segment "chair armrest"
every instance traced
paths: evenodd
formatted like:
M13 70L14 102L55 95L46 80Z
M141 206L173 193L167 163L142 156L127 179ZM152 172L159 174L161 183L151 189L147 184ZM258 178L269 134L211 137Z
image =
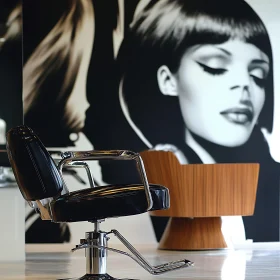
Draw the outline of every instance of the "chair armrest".
M71 165L71 162L77 161L100 160L135 160L136 162L137 168L144 186L148 206L147 207L147 212L153 207L153 203L147 178L143 162L141 156L137 153L131 151L125 150L106 150L108 151L100 150L92 150L90 151L71 151L65 152L61 155L63 159L59 162L58 167L59 172L60 172L62 176L62 170L65 165Z

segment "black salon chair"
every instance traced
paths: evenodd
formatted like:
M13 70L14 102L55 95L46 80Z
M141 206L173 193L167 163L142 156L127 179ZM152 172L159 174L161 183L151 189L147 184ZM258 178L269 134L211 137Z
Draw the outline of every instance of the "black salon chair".
M101 231L99 227L101 222L107 218L134 215L143 213L147 211L169 209L169 194L168 189L162 186L148 183L143 163L139 154L129 151L122 150L73 152L62 152L62 159L56 164L36 134L28 126L20 126L12 129L7 133L7 150L9 159L19 187L24 198L34 208L39 212L43 220L50 220L57 223L64 222L73 222L88 221L94 223L94 231L86 233L85 237L72 251L86 249L86 274L78 279L115 279L106 273L107 251L111 251L129 256L150 273L157 274L180 268L191 266L193 263L185 259L156 266L151 266L129 242L116 230L105 232ZM135 160L142 180L143 184L123 185L112 185L95 187L88 165L85 161L102 159L113 160ZM62 176L63 167L82 167L86 168L91 188L69 192ZM126 247L130 253L108 247L107 242L110 234L114 234Z

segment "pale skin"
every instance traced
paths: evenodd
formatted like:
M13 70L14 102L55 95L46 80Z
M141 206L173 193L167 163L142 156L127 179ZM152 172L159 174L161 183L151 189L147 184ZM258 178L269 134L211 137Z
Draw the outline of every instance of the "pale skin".
M179 101L183 118L186 126L185 135L186 144L190 146L198 155L204 163L215 163L214 159L194 139L190 131L203 138L213 143L227 147L237 147L247 142L258 119L265 101L265 89L264 85L270 69L270 62L268 56L255 46L237 39L234 39L218 45L197 45L188 49L183 56L177 73L172 73L166 65L162 65L158 70L157 74L159 87L162 94L177 97Z

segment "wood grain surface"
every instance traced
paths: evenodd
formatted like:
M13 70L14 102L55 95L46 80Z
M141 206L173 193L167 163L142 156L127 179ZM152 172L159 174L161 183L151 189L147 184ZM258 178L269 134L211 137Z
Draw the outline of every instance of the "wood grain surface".
M224 237L221 230L221 217L208 217L206 218L196 218L192 219L188 218L170 218L166 228L162 237L159 244L159 249L178 250L196 250L217 249L221 249L227 247Z
M170 209L150 212L153 216L186 217L217 217L231 215L240 215L242 216L253 215L256 197L259 168L259 164L255 163L218 164L189 164L181 165L174 154L172 152L158 151L145 151L140 153L144 163L149 183L161 184L169 188L170 196Z

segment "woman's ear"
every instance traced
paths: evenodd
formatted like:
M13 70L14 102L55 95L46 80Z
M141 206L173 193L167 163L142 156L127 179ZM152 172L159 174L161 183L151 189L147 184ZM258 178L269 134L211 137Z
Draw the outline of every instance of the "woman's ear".
M166 65L163 65L158 69L157 74L158 85L160 90L162 94L172 96L178 96L177 89L177 82L175 76L174 76Z

